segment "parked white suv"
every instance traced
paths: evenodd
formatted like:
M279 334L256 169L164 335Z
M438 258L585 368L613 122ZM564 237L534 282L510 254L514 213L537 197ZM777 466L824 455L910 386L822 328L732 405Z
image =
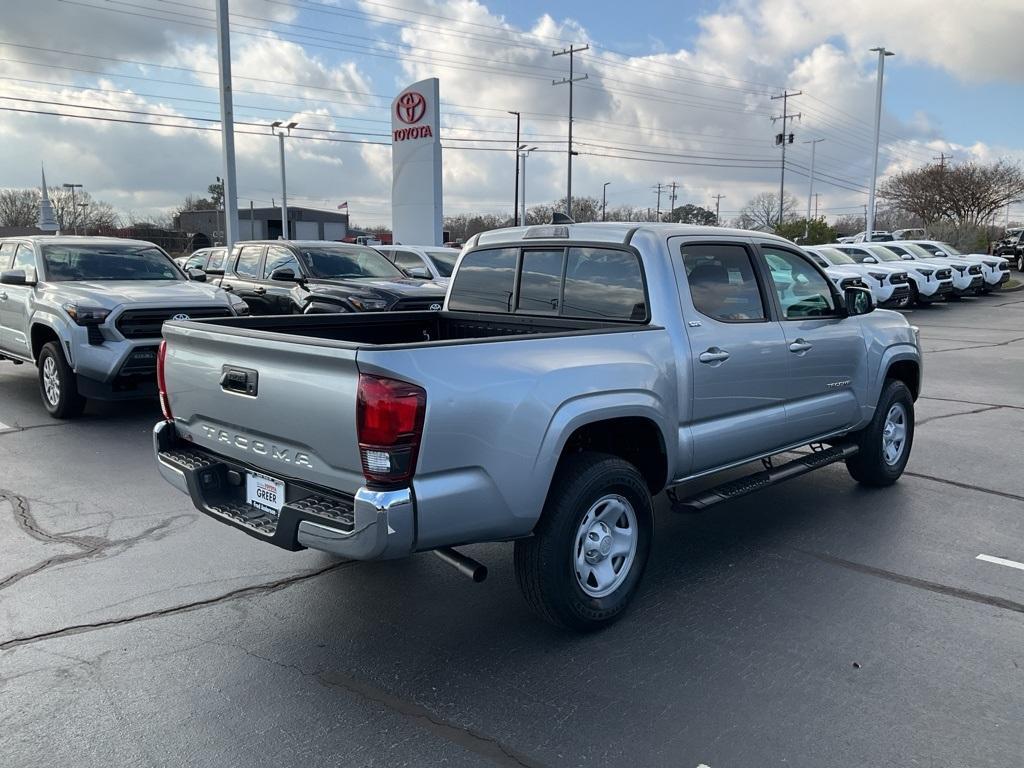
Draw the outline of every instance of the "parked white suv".
M871 290L877 305L883 307L903 307L909 304L911 295L909 278L906 271L900 267L883 264L861 264L835 246L815 246L804 248L819 265L825 268L836 268L860 275L865 287Z
M374 247L407 275L414 278L428 279L447 285L454 270L456 261L460 253L460 249L434 246L384 245Z
M984 287L983 264L979 261L965 258L937 257L913 242L895 242L886 243L886 247L895 252L907 261L914 261L939 267L947 267L951 269L954 289L950 295L951 298L958 298L969 294L973 295Z
M862 264L888 264L893 266L900 265L906 272L910 279L911 303L922 305L943 299L953 291L952 269L948 267L944 268L904 261L899 254L878 243L864 243L860 244L847 244L836 246Z
M987 292L1000 286L1008 280L1010 276L1009 265L1006 259L986 254L963 254L950 244L938 241L924 240L912 241L938 258L950 257L976 259L982 263L985 285L981 288L981 292Z

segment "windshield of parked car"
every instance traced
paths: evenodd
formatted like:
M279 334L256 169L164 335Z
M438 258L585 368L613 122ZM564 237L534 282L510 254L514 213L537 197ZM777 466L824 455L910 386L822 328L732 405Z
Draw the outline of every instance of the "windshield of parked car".
M827 260L830 264L835 266L844 265L857 264L856 260L852 258L847 254L835 248L829 247L821 247L815 251Z
M186 279L167 255L154 246L112 243L108 244L46 244L41 247L47 281L120 280L154 280L177 281Z
M880 261L890 262L903 260L901 256L887 247L878 245L873 245L867 250Z
M372 248L354 245L352 246L324 246L303 248L301 252L302 261L310 276L325 279L381 278L396 279L405 277L404 273L380 253Z
M947 243L941 243L941 248L947 255L952 256L962 255L960 251L954 247Z
M425 252L439 273L443 277L451 277L454 270L455 264L460 252L458 249L425 250Z

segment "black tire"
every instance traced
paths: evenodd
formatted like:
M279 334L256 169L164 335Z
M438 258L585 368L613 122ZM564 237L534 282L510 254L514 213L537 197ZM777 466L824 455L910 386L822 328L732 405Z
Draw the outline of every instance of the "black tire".
M854 436L859 449L858 453L846 460L846 466L851 476L861 484L876 487L884 487L894 484L903 473L911 452L914 435L914 402L909 388L901 381L888 378L882 392L873 418L869 425ZM890 461L886 456L884 444L887 421L891 411L898 406L902 407L904 430L905 434L895 461Z
M1016 260L1017 270L1024 273L1024 254L1018 255Z
M45 408L54 418L65 419L77 417L83 412L87 400L78 392L76 377L65 358L59 342L52 341L43 345L37 360L40 394Z
M515 541L514 560L517 582L528 604L540 617L554 625L581 632L594 631L610 625L622 616L638 588L649 555L653 531L653 506L650 493L642 476L635 466L617 457L601 453L587 452L568 457L561 462L548 495L543 512L532 537ZM635 519L635 549L630 562L625 555L619 562L622 570L614 571L615 555L599 553L605 548L603 539L592 551L609 563L615 576L608 586L617 584L611 592L597 596L584 590L576 571L577 553L581 542L584 520L601 501L604 505L616 504L615 496L625 500L632 509ZM625 511L619 521L628 521ZM591 591L598 591L596 582ZM616 525L618 531L628 530Z

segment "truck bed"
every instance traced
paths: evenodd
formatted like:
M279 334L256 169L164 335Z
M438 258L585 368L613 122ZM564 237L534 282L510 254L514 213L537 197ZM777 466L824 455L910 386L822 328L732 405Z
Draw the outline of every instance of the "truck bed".
M580 335L621 331L637 331L643 325L633 322L570 319L557 317L545 318L518 316L435 311L350 314L321 314L277 316L231 317L192 322L200 326L215 326L217 332L233 335L255 337L267 335L292 337L291 341L307 340L311 342L335 342L329 346L355 347L404 346L498 340L502 337Z

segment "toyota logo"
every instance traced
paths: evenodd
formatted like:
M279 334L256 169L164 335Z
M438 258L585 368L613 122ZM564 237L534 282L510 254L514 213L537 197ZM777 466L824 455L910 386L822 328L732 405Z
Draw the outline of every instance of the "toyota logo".
M175 321L183 321L191 319L189 315L184 313L180 313L173 315L171 319Z
M439 311L442 309L442 305L439 303L434 303L429 306L429 310L432 311Z
M424 96L418 92L412 91L407 91L398 97L395 106L396 117L402 122L409 125L417 123L424 117L426 110L426 100Z

